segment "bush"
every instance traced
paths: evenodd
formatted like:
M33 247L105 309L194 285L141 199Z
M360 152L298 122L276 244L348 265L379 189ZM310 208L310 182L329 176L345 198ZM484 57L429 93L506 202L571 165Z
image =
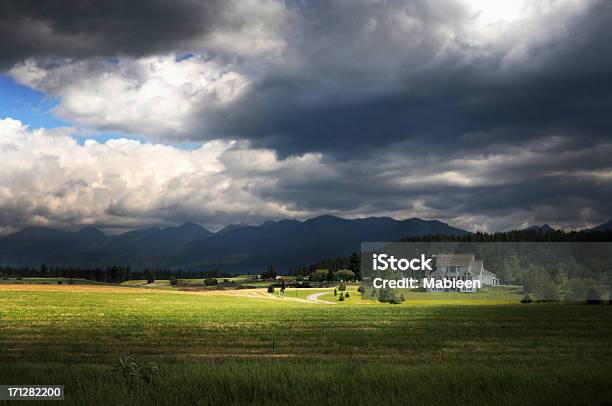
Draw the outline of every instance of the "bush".
M595 287L591 287L587 293L587 300L600 300L601 298L600 292Z
M379 302L383 303L400 304L405 300L402 295L397 294L396 290L390 289L380 289L378 300Z
M267 292L270 293L274 293L275 289L273 285L271 284L270 284L267 289Z
M218 282L216 278L209 277L204 280L204 285L207 286L214 286L218 285Z
M159 372L159 366L153 362L138 362L129 356L124 358L120 358L118 363L114 368L115 372L120 380L125 381L129 387L139 386L144 384L149 385L153 384Z
M573 278L568 281L568 291L566 295L566 299L570 301L579 302L584 300L587 298L588 286L588 282L581 278Z
M533 265L529 267L525 283L525 291L533 295L537 300L554 301L559 299L559 291L555 282L546 270L540 266Z
M342 292L346 291L346 285L343 283L342 283L338 286L338 290Z
M350 296L349 292L346 292L345 297L346 298L350 298Z
M528 294L526 294L521 301L521 303L532 303L533 301L532 297Z
M357 290L362 296L365 292L365 288L362 286L358 286L360 287Z
M342 269L335 273L335 277L337 280L346 281L351 281L355 280L355 274L352 270Z
M592 287L588 290L587 294L587 298L586 302L589 304L598 304L602 303L601 296L601 295L598 289L594 287Z
M277 274L277 272L274 266L269 266L265 271L261 273L262 279L272 279L276 278Z
M340 301L344 301L345 300L344 295L340 294L338 297L339 302Z
M311 273L310 276L310 280L316 282L323 282L329 280L330 280L330 274L329 270L325 269L318 269Z
M172 276L169 281L170 285L174 286L175 285L178 283L178 279L176 277Z
M337 296L337 290L338 289L334 288L333 295L336 296Z

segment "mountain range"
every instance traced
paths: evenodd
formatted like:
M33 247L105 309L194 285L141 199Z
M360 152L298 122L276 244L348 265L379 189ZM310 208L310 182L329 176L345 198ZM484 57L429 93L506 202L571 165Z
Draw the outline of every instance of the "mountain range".
M16 233L0 238L0 266L28 266L37 267L44 263L49 266L78 267L104 267L114 265L129 266L135 269L152 268L192 269L205 270L218 269L232 273L261 271L272 264L283 273L290 268L312 264L322 259L349 255L360 250L360 243L367 241L394 241L400 238L439 234L446 235L464 235L469 233L436 220L409 219L397 220L386 217L373 217L358 219L344 219L327 215L303 221L292 220L268 221L258 226L243 224L234 224L214 233L197 224L187 223L175 227L142 229L110 236L91 226L74 232L41 227L30 227ZM586 231L612 231L612 220L597 227ZM547 225L529 227L525 229L545 233L553 229Z
M30 227L16 233L0 238L0 266L39 266L44 263L49 266L102 267L113 265L129 266L135 269L149 268L218 269L229 272L257 272L271 265L282 271L295 267L311 264L321 259L349 255L360 250L361 241L393 241L403 237L438 234L451 235L464 235L468 232L438 221L427 221L416 218L400 220L384 217L374 217L359 219L344 219L332 216L320 216L306 221L288 220L268 221L258 226L239 224L229 226L215 233L191 222L175 227L142 229L111 236L106 235L99 230L91 227L72 232L40 227Z

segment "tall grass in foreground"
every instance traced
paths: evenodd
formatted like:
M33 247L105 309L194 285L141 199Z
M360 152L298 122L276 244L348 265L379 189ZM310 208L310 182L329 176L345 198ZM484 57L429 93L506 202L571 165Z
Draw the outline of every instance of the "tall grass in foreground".
M604 404L610 402L612 371L594 366L569 367L559 369L473 368L451 365L411 366L386 362L370 362L307 360L210 360L202 362L161 364L159 372L152 381L135 382L124 378L113 369L81 365L68 368L51 364L10 364L0 370L0 382L36 384L64 383L67 404L133 405L138 404L307 404L311 405L330 404L477 404L485 405L558 404Z

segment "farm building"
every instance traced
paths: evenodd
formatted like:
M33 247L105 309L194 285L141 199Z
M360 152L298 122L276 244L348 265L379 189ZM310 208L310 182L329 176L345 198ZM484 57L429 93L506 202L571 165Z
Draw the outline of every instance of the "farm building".
M485 269L482 261L476 260L473 254L437 254L435 264L435 269L428 277L437 280L448 280L479 281L480 287L499 285L499 281L495 274ZM464 287L460 289L452 289L436 288L435 287L426 289L431 292L463 292L467 293L479 291L477 287Z

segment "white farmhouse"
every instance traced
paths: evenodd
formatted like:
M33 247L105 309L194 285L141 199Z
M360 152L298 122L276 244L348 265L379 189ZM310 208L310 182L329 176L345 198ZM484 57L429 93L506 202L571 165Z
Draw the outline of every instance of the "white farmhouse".
M480 287L499 285L499 281L495 274L485 269L482 261L476 260L473 254L437 254L435 264L435 269L428 277L437 280L445 280L480 281ZM428 288L428 292L464 292L466 293L479 291L472 282L472 287L463 287L460 289Z

